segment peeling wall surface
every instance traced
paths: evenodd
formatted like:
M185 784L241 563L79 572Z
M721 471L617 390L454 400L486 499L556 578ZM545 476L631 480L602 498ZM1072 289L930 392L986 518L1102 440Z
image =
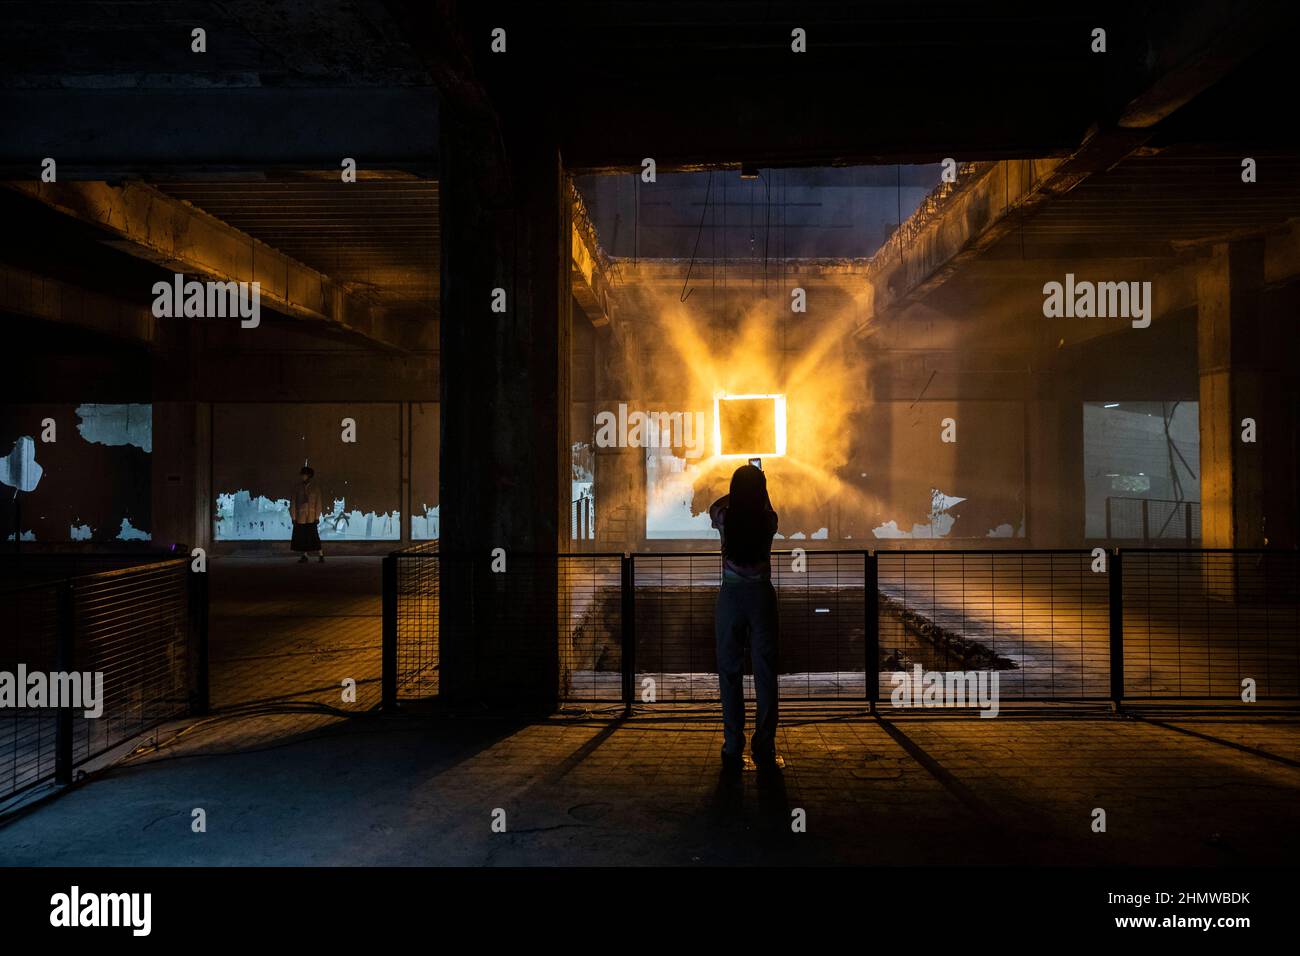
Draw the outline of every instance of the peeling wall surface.
M0 532L5 540L14 540L18 523L22 541L57 542L84 541L149 541L151 525L151 484L152 410L149 404L6 405L0 415Z
M409 506L411 513L409 535L412 540L429 540L439 538L440 422L440 403L410 403L409 408L409 420L411 453Z
M439 506L430 506L426 504L422 506L422 513L412 514L410 536L412 540L430 540L439 538Z
M874 404L865 409L846 482L861 489L867 503L862 512L842 519L846 529L855 537L890 539L1025 537L1024 511L1024 405L1016 401L893 401ZM953 441L941 441L944 420L954 421ZM860 526L864 519L871 522L865 529Z
M213 407L213 446L214 530L216 541L289 540L293 529L288 505L304 463L313 467L324 510L318 526L322 540L397 540L401 538L401 435L404 406L395 403L339 404L312 403L280 404L245 404Z
M152 452L152 418L149 406L128 404L116 405L98 405L84 404L77 407L78 431L86 441L112 446L133 445L147 452Z
M292 536L292 523L288 499L269 500L263 496L252 498L246 489L233 493L219 492L217 497L216 540L289 540ZM395 511L381 514L348 509L344 500L336 499L318 521L318 531L322 540L397 540L400 536L400 513Z
M950 511L953 507L967 500L963 497L949 496L937 488L931 490L931 505L929 519L925 524L913 523L909 529L901 529L896 520L890 520L872 530L873 535L878 538L896 539L903 538L939 538L947 536L957 519Z

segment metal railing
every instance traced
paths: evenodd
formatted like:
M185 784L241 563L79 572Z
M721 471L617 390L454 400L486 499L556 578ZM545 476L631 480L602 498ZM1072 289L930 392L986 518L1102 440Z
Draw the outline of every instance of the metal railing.
M1117 591L1122 617L1121 643L1124 661L1126 695L1148 698L1240 698L1249 691L1258 699L1300 698L1300 553L1292 551L1179 549L1169 550L1125 551L1113 591Z
M1110 541L1138 541L1144 544L1164 540L1180 542L1189 546L1201 537L1201 502L1127 497L1106 497L1105 504L1106 539Z
M900 672L997 672L1000 700L1121 702L1126 699L1243 699L1247 680L1257 699L1300 698L1300 552L1118 549L1101 553L1083 550L825 550L773 553L771 572L780 614L779 683L782 699L887 701ZM554 668L563 699L643 704L716 700L714 609L721 577L718 553L573 554L511 557L503 573L494 573L487 558L454 557L424 548L389 555L385 577L385 705L438 692L441 621L439 594L452 586L472 592L470 617L453 624L473 631L473 659L465 667ZM554 615L555 630L536 625Z
M11 675L89 674L102 676L101 714L88 718L80 707L0 707L0 800L43 782L70 783L76 767L168 719L207 710L207 574L190 572L187 559L141 560L139 555L123 559L85 560L32 554L0 563L0 673Z

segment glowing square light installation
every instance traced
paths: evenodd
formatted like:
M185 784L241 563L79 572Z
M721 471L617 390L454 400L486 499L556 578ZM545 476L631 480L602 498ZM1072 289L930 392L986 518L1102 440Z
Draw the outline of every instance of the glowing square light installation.
M727 458L778 457L786 454L786 397L782 394L750 394L736 395L718 394L714 400L714 451L717 456Z

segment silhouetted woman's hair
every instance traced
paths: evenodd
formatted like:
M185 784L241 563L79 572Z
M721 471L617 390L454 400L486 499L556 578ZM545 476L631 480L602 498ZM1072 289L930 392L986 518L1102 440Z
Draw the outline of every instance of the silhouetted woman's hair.
M736 469L731 479L728 504L724 523L726 552L728 557L737 562L748 564L760 563L769 557L773 530L771 522L771 506L764 473L754 465L746 464Z

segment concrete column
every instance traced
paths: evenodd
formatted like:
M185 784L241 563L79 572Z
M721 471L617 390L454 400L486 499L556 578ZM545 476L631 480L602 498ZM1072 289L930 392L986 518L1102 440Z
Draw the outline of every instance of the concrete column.
M1300 546L1300 436L1296 435L1300 427L1300 339L1295 332L1297 318L1300 314L1300 282L1286 287L1266 292L1263 301L1265 374L1262 381L1262 389L1271 424L1269 433L1262 438L1265 463L1263 495L1265 546L1272 548L1292 549Z
M211 540L213 503L209 486L209 456L210 442L208 404L188 401L154 401L152 408L152 433L151 478L152 544L158 548L166 548L175 543L187 545L186 552L193 547L210 548Z
M214 506L211 487L211 405L197 401L196 388L203 356L204 332L194 320L177 320L160 324L151 360L152 416L151 490L151 544L158 549L177 544L211 550Z
M1026 545L1038 548L1074 548L1083 546L1085 534L1085 492L1083 478L1082 403L1072 389L1065 388L1059 373L1048 372L1033 377L1026 406Z
M619 447L598 448L596 452L596 489L598 549L614 551L636 551L643 546L645 538L646 504L646 451L641 448ZM641 396L636 390L643 377L636 371L637 356L632 331L620 320L610 326L599 330L596 340L595 409L617 413L619 403L626 403L629 411L645 407Z
M1217 245L1199 266L1197 278L1200 455L1203 547L1262 548L1266 541L1264 485L1265 450L1288 439L1276 405L1266 400L1263 342L1263 243L1253 241ZM1243 419L1254 419L1256 435L1254 443L1243 440Z
M442 568L441 693L445 698L485 700L502 706L547 709L556 703L560 678L556 620L556 552L562 537L567 538L568 475L570 467L566 360L572 301L568 284L569 214L558 148L545 112L520 111L501 122L508 162L509 184L488 196L481 173L486 145L450 116L443 126L441 198L442 236L440 546ZM506 572L493 573L491 551L506 549ZM493 289L505 290L505 312L492 311Z

